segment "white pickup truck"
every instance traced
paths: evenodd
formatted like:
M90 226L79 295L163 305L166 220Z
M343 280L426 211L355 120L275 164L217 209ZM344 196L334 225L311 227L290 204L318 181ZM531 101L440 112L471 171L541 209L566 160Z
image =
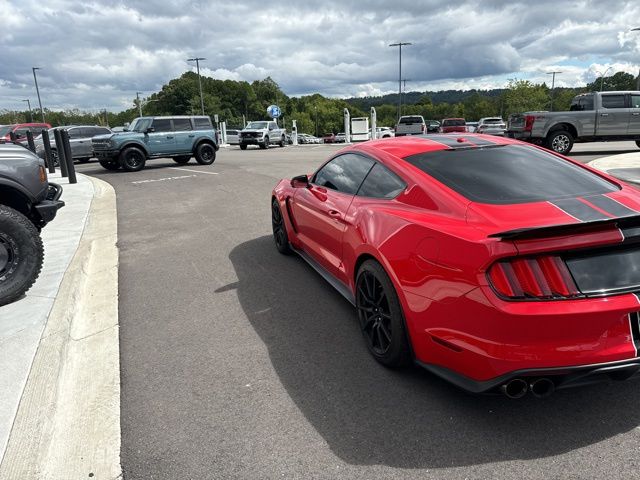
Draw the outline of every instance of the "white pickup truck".
M572 100L570 111L560 112L528 112L510 115L506 132L507 136L543 145L561 154L567 154L575 142L590 142L620 140L634 140L640 148L640 91L613 91L611 92L596 92L578 95Z
M418 135L425 134L427 129L425 121L423 117L419 115L411 115L407 116L401 116L396 126L395 135L396 137L408 135Z
M276 144L281 147L285 146L287 142L286 137L286 130L279 128L275 121L251 121L241 131L239 135L239 144L241 149L245 150L248 145L257 145L262 149L266 149L272 144Z

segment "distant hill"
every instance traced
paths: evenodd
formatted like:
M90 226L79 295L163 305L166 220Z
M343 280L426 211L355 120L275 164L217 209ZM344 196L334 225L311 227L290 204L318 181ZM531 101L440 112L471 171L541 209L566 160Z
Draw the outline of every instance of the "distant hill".
M429 97L434 105L445 103L451 104L460 103L470 97L477 95L490 98L494 97L498 97L504 93L505 89L479 90L474 89L472 90L449 90L434 92L427 91L423 92L419 92L415 91L407 92L403 95L403 104L417 104L425 96ZM394 105L398 103L398 94L387 94L387 95L376 97L369 97L349 98L345 99L346 102L363 110L367 110L371 107L377 107L386 104Z

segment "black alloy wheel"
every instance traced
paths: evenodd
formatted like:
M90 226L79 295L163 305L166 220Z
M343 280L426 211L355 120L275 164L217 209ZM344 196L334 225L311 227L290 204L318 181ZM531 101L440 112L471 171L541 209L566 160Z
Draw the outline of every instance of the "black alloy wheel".
M214 146L210 144L206 143L202 143L197 147L195 156L198 164L203 165L209 165L213 164L216 158L216 152Z
M59 167L59 158L57 152L57 150L53 149L51 151L51 157L53 164L55 167Z
M275 245L278 251L282 254L287 255L292 252L289 242L285 224L281 209L277 200L273 197L271 206L272 214L272 227Z
M174 162L175 162L181 165L187 164L190 161L191 157L191 156L186 155L184 156L173 157Z
M30 220L17 211L4 205L0 205L0 305L4 305L17 299L25 293L33 284L39 275L43 264L44 252L42 241L37 229Z
M129 147L124 150L120 155L120 163L122 168L130 172L136 172L141 170L144 168L146 161L146 157L143 151L138 148L134 147Z
M405 330L401 306L390 279L380 264L373 260L366 260L359 269L356 281L356 306L361 328L367 347L376 360L385 366L392 367L404 366L410 362L411 354Z

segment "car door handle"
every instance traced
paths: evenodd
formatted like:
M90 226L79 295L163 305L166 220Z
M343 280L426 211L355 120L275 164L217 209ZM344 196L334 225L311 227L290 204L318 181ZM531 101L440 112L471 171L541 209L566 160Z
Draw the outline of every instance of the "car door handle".
M610 115L607 113L601 113L602 118L603 117L606 117Z
M174 137L172 136L168 136L165 138L169 139L173 139Z
M192 138L196 136L193 134L188 135L189 138Z
M333 217L334 218L341 218L341 216L342 216L340 212L336 210L329 210L328 212L329 216Z

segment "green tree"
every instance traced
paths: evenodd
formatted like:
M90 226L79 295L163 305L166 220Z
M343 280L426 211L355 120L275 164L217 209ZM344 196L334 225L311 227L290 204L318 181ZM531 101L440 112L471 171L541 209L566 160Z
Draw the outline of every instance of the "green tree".
M550 98L546 86L535 84L527 80L510 79L504 95L504 112L506 116L515 113L519 113L529 111L544 110L548 108Z

